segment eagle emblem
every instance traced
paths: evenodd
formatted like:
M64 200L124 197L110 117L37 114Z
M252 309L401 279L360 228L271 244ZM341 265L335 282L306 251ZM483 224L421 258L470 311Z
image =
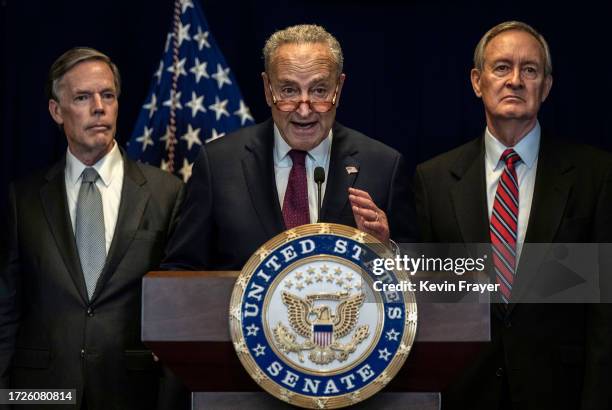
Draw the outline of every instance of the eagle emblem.
M347 292L327 293L321 293L308 295L303 299L284 290L281 294L283 303L287 308L289 322L295 334L280 322L274 329L274 336L277 347L286 353L295 352L300 362L304 362L303 351L309 351L308 357L313 363L323 365L337 360L341 362L346 360L359 344L369 336L369 325L364 325L357 327L348 343L343 344L339 340L350 334L356 326L359 316L359 312L366 296L362 292L352 295ZM334 313L330 306L325 304L315 305L315 301L326 300L339 302ZM297 334L307 340L299 344L296 340Z

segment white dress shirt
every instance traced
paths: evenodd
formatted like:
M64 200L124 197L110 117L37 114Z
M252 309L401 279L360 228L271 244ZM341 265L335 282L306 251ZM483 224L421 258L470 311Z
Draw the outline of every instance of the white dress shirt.
M314 223L318 220L317 185L314 181L314 168L321 166L325 171L325 181L322 185L321 192L321 202L322 204L328 177L330 155L332 140L332 131L330 130L329 135L317 146L307 153L305 162L307 181L310 222ZM290 173L293 163L288 153L292 149L282 137L276 125L274 125L274 165L276 185L277 189L279 202L282 208Z
M116 141L111 151L92 166L98 173L100 177L95 183L100 192L102 200L104 218L105 234L106 253L108 253L113 237L118 215L124 174L123 159L120 151ZM80 190L83 170L88 167L75 157L68 148L66 153L65 182L69 210L73 231L75 230L76 209L79 190Z
M522 159L515 164L519 188L519 210L517 230L517 263L520 256L526 233L531 207L534 190L541 131L538 121L533 129L513 147L507 147L492 135L487 126L485 133L485 166L489 221L491 216L494 201L499 179L503 172L505 163L499 159L506 148L512 148Z

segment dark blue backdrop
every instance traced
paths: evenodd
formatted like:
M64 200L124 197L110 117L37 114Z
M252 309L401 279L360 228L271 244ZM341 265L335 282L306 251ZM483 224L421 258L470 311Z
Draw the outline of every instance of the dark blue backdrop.
M288 2L273 0L200 0L212 31L237 79L257 122L268 117L260 77L262 68L261 49L267 36L276 29L297 23L310 22L321 24L337 36L344 48L346 80L338 116L340 121L403 151L411 166L462 143L483 131L484 117L480 101L474 97L469 81L473 48L483 33L492 26L504 20L517 19L530 23L545 35L552 49L554 82L551 94L540 115L540 120L546 132L612 150L612 126L611 113L612 84L609 28L611 14L605 6L581 1L568 4L506 1L481 3L469 2L295 0ZM114 59L122 72L124 92L120 100L118 139L122 144L128 139L160 57L171 18L172 0L110 0L94 2L83 0L47 1L0 0L0 95L0 191L3 197L8 181L51 164L64 153L65 143L49 116L43 90L47 69L57 56L72 46L87 45L104 51Z

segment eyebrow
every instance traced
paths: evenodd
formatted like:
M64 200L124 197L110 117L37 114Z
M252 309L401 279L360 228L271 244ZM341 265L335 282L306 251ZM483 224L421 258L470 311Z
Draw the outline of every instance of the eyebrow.
M505 58L501 58L496 60L491 61L491 64L504 63L506 63L512 65L513 63L514 62L509 59ZM540 63L534 60L525 60L520 63L522 65L528 64L538 65L540 65Z
M73 92L77 94L91 94L95 92L90 89L84 89L78 88L73 91ZM101 90L100 93L105 93L110 91L111 92L115 93L116 92L112 87L108 87Z
M310 81L307 85L309 87L320 84L321 83L331 83L333 78L329 77L319 77L321 78L316 78ZM278 80L280 84L297 84L297 81L289 79L282 79L282 78Z

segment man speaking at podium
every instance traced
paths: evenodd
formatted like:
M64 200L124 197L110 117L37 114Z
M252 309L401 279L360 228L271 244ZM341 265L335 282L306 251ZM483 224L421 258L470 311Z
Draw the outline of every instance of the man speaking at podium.
M335 122L335 116L345 78L342 51L339 42L322 27L313 25L296 25L274 33L267 41L264 49L265 71L262 75L265 98L272 111L272 120L240 130L204 146L195 163L177 229L167 248L167 257L162 266L168 269L239 270L258 247L286 229L319 221L355 226L388 244L390 237L398 242L409 242L415 239L413 198L403 157L395 150ZM314 178L315 173L321 186L321 199ZM322 203L319 216L318 202Z
M442 398L442 408L483 410L610 409L611 324L610 305L599 303L586 304L518 303L529 285L526 278L543 273L524 269L535 254L529 251L528 243L611 243L612 221L612 157L608 154L586 146L566 144L543 135L536 116L552 85L552 68L549 49L545 39L531 27L521 22L506 22L495 26L484 35L476 47L471 78L474 91L484 103L486 126L483 136L417 167L416 184L417 209L422 240L432 242L491 243L494 281L500 286L500 303L491 309L491 342ZM561 281L559 271L553 281Z

